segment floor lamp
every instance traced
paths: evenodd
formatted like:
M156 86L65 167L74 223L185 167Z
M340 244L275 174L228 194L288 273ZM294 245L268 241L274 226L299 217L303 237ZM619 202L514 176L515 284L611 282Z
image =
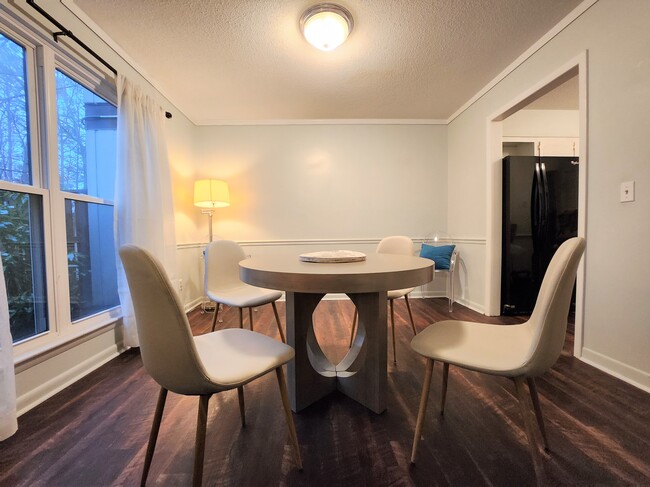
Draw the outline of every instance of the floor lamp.
M230 207L230 201L228 184L224 181L215 179L202 179L196 181L194 185L194 205L202 209L202 213L208 215L209 231L209 242L213 241L212 224L212 217L215 208Z
M230 201L228 184L224 181L215 179L202 179L196 181L194 185L194 205L202 209L202 214L208 215L209 242L213 241L212 218L215 208L222 208L230 205ZM207 300L205 298L202 303L202 310L206 311L214 309L211 303L206 304Z

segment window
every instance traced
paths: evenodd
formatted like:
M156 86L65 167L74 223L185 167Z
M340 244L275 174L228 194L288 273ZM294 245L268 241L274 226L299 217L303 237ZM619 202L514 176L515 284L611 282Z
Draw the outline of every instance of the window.
M71 317L73 321L92 315L106 309L119 305L117 290L116 257L113 236L113 206L95 204L72 200L65 200L66 214L67 250Z
M49 329L47 320L44 249L42 217L42 199L38 196L19 192L0 190L0 245L7 289L11 331L14 342L45 332Z
M58 166L60 191L112 200L115 176L116 120L116 108L57 69L55 74L57 99ZM70 194L65 203L68 269L71 319L75 321L119 304L113 234L113 205L78 200Z
M29 144L27 96L26 61L25 49L0 33L0 178L10 182L25 184L31 184L31 168L29 152Z
M114 190L115 173L116 123L117 111L115 107L58 70L55 74L56 79L59 177L61 191L90 195L106 199L112 199Z
M101 77L76 64L63 53L37 43L19 33L6 31L0 24L0 246L10 309L10 327L15 345L37 341L42 345L89 330L103 316L112 317L118 304L116 262L113 234L113 196L115 176L116 136L116 112L114 88L107 90ZM35 60L38 53L44 68L37 73ZM32 144L32 140L47 141L48 146ZM56 100L52 105L44 106L42 100ZM37 92L50 95L36 97Z

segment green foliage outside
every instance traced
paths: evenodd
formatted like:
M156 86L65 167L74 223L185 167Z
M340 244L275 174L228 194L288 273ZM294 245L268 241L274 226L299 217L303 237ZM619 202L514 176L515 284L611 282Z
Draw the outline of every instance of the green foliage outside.
M42 251L38 244L32 245L32 234L30 226L30 196L26 194L0 190L0 251L7 290L11 330L14 341L27 337L39 332L44 331L45 323L37 323L36 316L36 303L40 302L43 310L43 299L35 296L33 282L34 271L33 264L37 263Z

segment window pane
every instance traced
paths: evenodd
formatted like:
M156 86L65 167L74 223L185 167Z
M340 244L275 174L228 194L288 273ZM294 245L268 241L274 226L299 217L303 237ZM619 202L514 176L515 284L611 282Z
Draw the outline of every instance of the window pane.
M116 108L61 72L56 70L59 170L60 188L64 191L94 196L113 201L116 151Z
M0 190L0 251L2 255L3 268L7 289L10 320L10 328L14 342L48 331L47 302L42 213L42 198L36 195Z
M31 184L31 165L30 160L26 80L26 60L25 49L0 33L0 179L16 183Z
M75 321L119 305L117 290L116 257L113 235L113 206L66 200L66 223L71 319Z

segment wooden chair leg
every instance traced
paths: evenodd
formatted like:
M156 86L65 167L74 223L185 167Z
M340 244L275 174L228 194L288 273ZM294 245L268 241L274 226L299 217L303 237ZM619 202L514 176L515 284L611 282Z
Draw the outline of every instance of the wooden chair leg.
M242 308L238 308L239 312L239 320L240 328L243 328L243 310Z
M242 428L246 426L245 421L245 410L244 391L243 386L237 388L240 412Z
M429 393L434 363L433 359L427 359L424 379L423 383L422 394L420 400L419 408L414 437L411 458L411 463L415 463L418 444L420 440L424 419Z
M389 299L390 309L391 326L392 336L393 351L394 359L394 364L397 364L396 355L396 344L395 335L394 316L394 312L393 299Z
M286 343L286 339L283 331L282 328L279 316L275 302L271 302L272 306L275 317L275 318L280 336L283 343Z
M412 313L408 296L409 295L405 295L404 297L406 304L410 320L410 321L414 335L418 335L416 330Z
M161 388L158 399L151 430L145 458L144 466L141 481L141 486L145 486L152 460L156 444L162 418L164 408L168 391L164 388Z
M249 328L252 332L254 330L253 315L253 311L252 307L250 307L248 308L249 320Z
M289 431L290 438L294 451L295 459L299 470L303 469L295 425L293 419L289 401L285 376L282 366L275 368L279 387L284 411Z
M358 316L358 311L355 306L353 320L350 338L349 348L351 348L355 334L357 326Z
M195 453L193 477L193 487L201 487L202 483L203 467L204 460L205 444L207 421L208 405L211 395L201 395L199 401L195 447Z
M514 377L514 381L520 409L529 443L530 451L535 472L538 482L544 479L544 469L541 455L539 449L538 430L532 419L531 402L529 395L525 392L524 377Z
M444 410L445 406L448 381L449 367L449 363L443 363L443 379L442 384L441 397L440 414L444 416Z
M211 331L214 332L215 330L217 320L220 307L220 303L216 303L216 305L212 321L212 326Z
M527 382L535 413L540 432L541 432L544 448L548 453L549 447L542 413L538 395L534 378L530 377L527 378Z

